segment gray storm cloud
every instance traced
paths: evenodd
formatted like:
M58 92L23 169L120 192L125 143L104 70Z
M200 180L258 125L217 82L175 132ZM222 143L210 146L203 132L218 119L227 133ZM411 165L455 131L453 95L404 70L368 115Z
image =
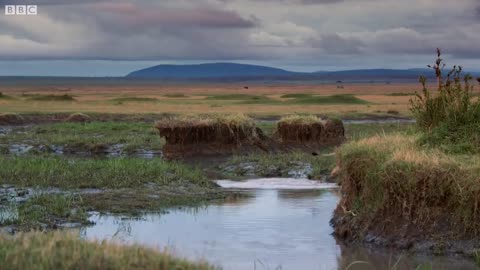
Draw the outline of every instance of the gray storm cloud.
M0 15L0 60L31 59L94 59L117 60L219 60L258 60L311 61L312 57L332 59L333 55L339 56L339 62L347 56L356 55L364 57L372 55L429 55L435 47L442 47L450 54L460 58L480 58L480 39L477 34L480 29L480 6L477 0L450 1L444 0L360 0L249 0L176 0L157 1L151 0L116 1L86 0L78 1L56 0L0 0L0 5L24 3L29 4L33 2L39 6L39 15L21 17Z

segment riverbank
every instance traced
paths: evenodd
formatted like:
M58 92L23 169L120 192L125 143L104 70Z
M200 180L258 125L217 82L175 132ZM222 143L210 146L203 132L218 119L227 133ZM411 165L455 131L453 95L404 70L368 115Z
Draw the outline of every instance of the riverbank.
M480 220L478 199L480 195L480 155L447 154L437 149L420 145L418 139L420 135L403 133L384 136L377 136L349 143L340 148L337 153L337 161L342 197L332 220L336 235L347 241L405 249L415 252L425 252L439 254L462 254L473 257L477 256L480 245L479 228Z

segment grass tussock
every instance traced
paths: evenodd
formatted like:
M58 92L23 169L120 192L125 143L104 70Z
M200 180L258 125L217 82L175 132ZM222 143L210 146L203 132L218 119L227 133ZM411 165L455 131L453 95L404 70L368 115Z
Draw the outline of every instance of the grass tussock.
M133 269L151 269L168 270L172 269L191 270L197 269L201 270L212 269L217 269L205 262L199 262L195 263L173 257L167 253L153 249L139 246L127 246L117 243L104 241L100 242L94 242L82 240L78 236L71 233L56 232L54 233L44 233L33 232L18 234L14 236L0 235L0 263L4 269L18 270L29 269L41 269L45 270L64 269L116 269L120 270Z
M277 125L276 135L277 134L283 143L309 143L332 144L340 144L345 138L345 130L341 120L334 119L324 120L314 115L294 115L281 118Z
M479 207L480 189L480 157L476 156L465 157L448 155L439 150L419 148L417 142L418 136L397 134L385 136L377 136L349 143L341 147L337 153L337 165L339 166L343 197L336 211L336 233L345 237L362 238L368 232L385 236L418 237L424 240L440 238L459 239L480 237L480 211Z
M100 159L96 160L90 159L66 159L54 157L10 157L0 156L0 163L3 167L0 171L0 184L12 184L18 186L29 187L36 186L43 187L76 188L133 188L141 186L147 183L153 183L162 186L189 184L206 187L212 187L212 183L208 181L201 171L176 162L165 161L158 159L147 160L136 158Z

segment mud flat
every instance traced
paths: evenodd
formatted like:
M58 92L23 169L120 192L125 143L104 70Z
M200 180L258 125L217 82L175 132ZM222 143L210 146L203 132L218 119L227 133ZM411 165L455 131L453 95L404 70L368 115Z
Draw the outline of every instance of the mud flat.
M415 135L398 135L376 136L344 145L338 152L337 161L342 198L334 214L332 221L337 236L349 242L360 242L378 246L383 246L437 254L461 254L478 258L478 250L480 246L480 220L479 209L480 187L480 158L477 154L471 156L447 154L436 149L419 146Z

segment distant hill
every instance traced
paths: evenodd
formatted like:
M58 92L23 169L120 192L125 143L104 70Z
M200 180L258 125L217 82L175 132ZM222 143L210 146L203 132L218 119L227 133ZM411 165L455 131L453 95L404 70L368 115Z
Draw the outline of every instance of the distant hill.
M187 65L160 65L132 72L125 77L128 79L156 79L177 81L186 80L219 81L257 81L261 80L266 81L307 81L340 82L388 82L392 81L413 82L417 82L420 75L430 77L434 77L434 71L427 69L363 69L336 71L321 71L309 73L305 72L294 72L282 69L257 65L253 65L230 63L211 63L207 64ZM480 73L476 72L472 76L480 76Z
M132 72L126 76L132 78L146 78L169 79L193 79L216 78L227 78L250 77L260 77L283 76L291 76L301 74L301 73L292 72L281 69L263 66L242 64L230 63L212 63L208 64L186 65L160 65Z

